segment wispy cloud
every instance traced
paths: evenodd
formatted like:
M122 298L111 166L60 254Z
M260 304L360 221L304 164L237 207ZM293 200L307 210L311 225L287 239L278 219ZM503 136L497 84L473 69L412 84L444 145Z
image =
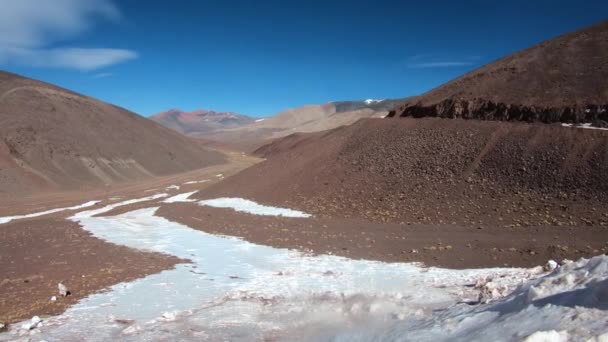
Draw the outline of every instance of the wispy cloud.
M112 77L115 74L111 73L99 73L95 74L91 77L96 79Z
M138 58L137 53L131 50L107 48L59 47L54 44L79 36L91 29L97 21L104 20L115 21L120 19L121 15L118 9L111 0L56 0L50 1L28 0L0 0L1 9L0 14L0 63L52 68L64 68L89 71L98 69Z
M459 61L440 61L438 62L414 63L412 63L408 64L409 67L414 68L440 68L447 67L468 66L475 64L471 62Z
M456 58L451 58L447 59L443 57L432 54L417 54L412 56L407 59L407 66L410 68L443 68L454 67L471 66L476 64L482 57L478 55L473 55Z

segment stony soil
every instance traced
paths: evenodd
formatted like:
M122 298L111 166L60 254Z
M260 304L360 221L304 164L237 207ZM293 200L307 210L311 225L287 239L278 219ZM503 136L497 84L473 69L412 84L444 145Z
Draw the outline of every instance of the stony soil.
M65 211L37 218L17 220L0 225L0 299L0 323L6 324L28 319L35 315L57 315L86 295L102 291L115 284L135 279L171 268L176 264L187 261L160 254L143 252L105 242L92 236L76 223L65 219L76 211ZM229 176L257 162L256 158L243 156L239 153L227 153L228 163L177 175L156 178L135 183L82 192L62 192L13 197L0 197L0 217L44 211L49 209L73 206L92 200L103 200L100 204L85 210L113 203L163 192L173 195L183 192L196 191L222 180L217 174ZM160 206L161 199L118 208L104 215L112 215L143 207ZM68 298L59 297L57 286L59 282L66 284L72 293ZM171 185L180 185L180 189L166 189ZM208 179L208 182L184 184ZM51 296L57 296L57 302L51 302Z
M58 314L87 295L97 292L117 283L132 280L172 268L175 264L186 261L174 257L151 253L144 253L128 248L107 243L92 236L80 228L78 224L62 219L43 219L3 224L0 230L0 268L2 272L0 279L0 322L6 324L28 319L35 315L41 316ZM60 297L57 286L60 281L67 286L71 293L69 297ZM51 296L56 296L58 301L51 301Z
M492 226L482 228L451 225L427 225L385 224L356 219L306 218L292 218L260 216L237 212L230 209L203 207L192 204L165 204L157 211L157 215L209 233L241 237L255 243L319 254L331 254L357 259L376 260L388 262L421 262L428 266L437 266L455 268L502 267L506 266L529 267L545 264L547 260L577 259L581 257L588 257L608 252L607 235L603 227L513 227L507 228Z
M361 120L354 125L316 134L287 137L259 150L268 160L196 195L200 198L231 196L251 198L262 202L299 209L322 217L363 218L369 221L420 224L461 225L470 227L593 226L608 228L608 149L608 132L587 130L540 124L505 123L441 119Z

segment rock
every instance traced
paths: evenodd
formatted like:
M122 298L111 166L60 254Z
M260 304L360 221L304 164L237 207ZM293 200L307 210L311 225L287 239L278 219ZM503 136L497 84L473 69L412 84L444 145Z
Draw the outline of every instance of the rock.
M4 331L6 329L6 325L2 323L0 323L0 332Z
M172 312L166 312L162 314L161 319L168 322L175 321L176 317L176 314Z
M558 331L552 330L550 331L538 331L532 334L525 339L524 342L542 342L546 341L557 342L566 342L570 339L567 331Z
M31 320L22 324L21 328L28 331L36 328L41 324L42 320L39 316L33 316Z
M58 299L57 298L56 296L52 296L50 300L52 301L50 302L54 302Z
M58 283L58 287L59 293L61 296L65 297L71 294L67 287L63 284L62 283Z
M549 260L545 266L544 265L544 270L548 272L555 270L559 266L557 262L553 260Z

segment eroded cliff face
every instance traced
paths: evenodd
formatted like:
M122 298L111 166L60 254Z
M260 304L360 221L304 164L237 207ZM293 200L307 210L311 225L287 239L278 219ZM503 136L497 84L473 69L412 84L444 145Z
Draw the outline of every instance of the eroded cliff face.
M407 103L389 112L388 117L413 117L417 118L424 117L456 118L503 121L519 121L553 123L595 123L599 124L608 121L608 104L593 104L581 106L548 107L498 103L482 99L468 100L460 100L448 99L435 104L425 105L418 103Z

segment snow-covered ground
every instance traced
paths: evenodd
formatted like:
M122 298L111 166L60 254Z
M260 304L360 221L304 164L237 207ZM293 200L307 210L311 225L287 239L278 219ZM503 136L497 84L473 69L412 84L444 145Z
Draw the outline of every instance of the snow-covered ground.
M195 200L188 198L191 196L198 191L194 191L192 192L184 193L173 196L164 200L163 203L170 203L189 202L194 202Z
M576 124L572 124L562 123L562 126L566 127L577 128L589 129L600 130L608 130L608 128L595 127L590 123Z
M253 244L237 238L207 234L154 215L157 208L146 208L111 217L93 217L119 206L168 196L160 195L117 203L99 209L80 212L71 218L94 235L110 242L138 249L160 252L192 260L192 264L181 264L174 269L131 282L113 286L110 291L90 296L59 316L44 319L36 328L26 331L16 326L9 333L0 334L0 341L29 336L35 341L84 340L94 341L117 340L271 340L394 341L523 340L530 337L538 341L545 337L585 340L608 332L608 322L605 318L608 307L608 256L603 256L566 264L543 277L543 268L454 270L424 267L413 263L386 263L329 256L308 256L294 251ZM189 193L169 198L175 202L188 200Z
M194 181L190 181L183 183L184 185L195 184L204 183L210 181L205 179L206 180Z
M53 209L40 212L33 213L21 215L10 216L4 217L0 217L0 224L7 223L14 220L28 218L32 218L51 214L63 211L72 210L77 210L92 206L93 206L101 201L90 201L83 204L70 207L60 208Z
M262 205L246 199L238 198L217 198L219 199L204 200L199 202L199 204L218 208L230 208L236 211L244 212L256 215L274 216L293 217L299 217L304 218L311 217L312 215L299 211Z

